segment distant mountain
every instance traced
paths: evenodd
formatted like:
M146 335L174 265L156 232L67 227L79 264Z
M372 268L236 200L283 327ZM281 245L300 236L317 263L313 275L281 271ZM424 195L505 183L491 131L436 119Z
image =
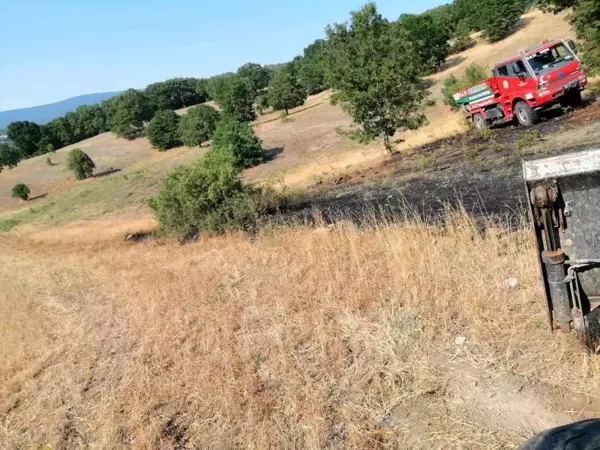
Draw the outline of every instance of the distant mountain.
M50 104L26 108L4 111L0 111L0 130L6 128L9 123L16 121L28 120L39 124L43 124L55 118L65 115L66 113L75 111L78 106L88 104L88 105L95 104L119 94L121 92L109 92L105 93L97 93L79 96L71 98L58 102Z

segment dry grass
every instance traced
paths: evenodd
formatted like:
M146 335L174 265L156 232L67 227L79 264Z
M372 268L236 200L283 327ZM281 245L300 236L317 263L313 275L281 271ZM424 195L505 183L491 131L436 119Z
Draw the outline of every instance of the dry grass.
M90 225L88 243L70 239L36 242L21 230L0 235L0 447L5 448L82 448L513 448L533 431L593 414L600 394L600 364L587 356L574 337L548 334L532 240L528 232L491 228L482 236L462 215L437 228L414 222L358 228L346 222L317 230L300 226L266 232L252 239L242 235L229 235L182 247L168 240L129 244L121 239L98 237ZM510 277L518 278L518 288L507 291L503 282ZM469 338L464 347L455 345L457 335Z

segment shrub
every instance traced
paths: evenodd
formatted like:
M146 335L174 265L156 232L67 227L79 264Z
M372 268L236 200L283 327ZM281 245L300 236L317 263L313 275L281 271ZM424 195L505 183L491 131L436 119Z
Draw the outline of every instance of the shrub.
M181 145L181 141L179 135L179 124L180 118L173 110L163 110L156 113L156 114L150 122L146 131L147 136L153 148L156 148L162 151Z
M68 156L67 163L67 167L74 172L75 177L79 180L82 180L91 177L93 173L95 167L95 163L93 161L86 153L79 149L75 149L70 151Z
M28 200L30 192L30 190L28 186L22 183L17 183L19 184L14 185L12 191L12 197L15 198L19 198L22 200Z
M228 149L232 151L235 159L235 165L239 168L247 168L262 162L263 158L262 149L262 141L257 137L252 128L248 123L239 121L229 118L224 118L217 123L215 131L213 135L212 148Z
M19 221L15 219L6 219L4 220L0 220L0 232L6 232L13 228L14 227L19 224Z
M459 35L452 39L449 50L449 54L454 54L462 52L475 45L475 42L468 33L466 34Z
M453 95L459 90L473 85L487 78L488 78L488 73L485 68L476 64L470 64L467 68L463 77L459 78L453 75L444 80L442 91L443 97L443 102L453 110L458 110L459 106L454 99Z
M230 152L216 150L208 152L206 156L193 165L178 167L167 177L160 193L149 201L162 230L169 233L186 233L199 231L215 233L220 233L228 230L249 228L256 220L259 213L256 199L257 191L244 185L239 175L239 169L234 165L235 160Z
M190 147L199 146L204 142L210 140L215 129L220 114L212 107L204 105L200 105L190 108L181 118L179 124L179 136L184 145Z
M4 167L8 167L10 169L17 166L22 157L21 153L17 148L5 143L0 143L0 171L1 173Z
M443 102L453 110L458 110L459 106L456 102L453 96L458 90L462 88L462 84L460 79L453 75L444 80L442 91L443 97Z

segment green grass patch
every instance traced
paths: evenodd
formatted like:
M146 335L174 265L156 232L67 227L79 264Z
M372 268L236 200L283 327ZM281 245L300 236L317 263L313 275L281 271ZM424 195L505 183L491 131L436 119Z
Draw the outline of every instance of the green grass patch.
M162 185L164 172L152 172L143 170L135 172L126 176L119 176L93 181L86 181L59 195L36 204L35 208L24 209L10 217L20 223L37 223L54 226L80 220L88 220L97 219L108 216L121 214L126 211L151 211L147 205L147 199L157 193Z
M15 219L7 219L3 220L0 220L0 232L6 232L8 231L20 223L20 221Z

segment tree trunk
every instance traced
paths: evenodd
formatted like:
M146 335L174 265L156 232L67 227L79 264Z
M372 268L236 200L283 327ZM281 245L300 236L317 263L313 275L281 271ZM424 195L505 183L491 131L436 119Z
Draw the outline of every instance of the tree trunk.
M390 138L386 132L384 135L384 145L390 156L393 156L394 150L392 144L391 146Z

